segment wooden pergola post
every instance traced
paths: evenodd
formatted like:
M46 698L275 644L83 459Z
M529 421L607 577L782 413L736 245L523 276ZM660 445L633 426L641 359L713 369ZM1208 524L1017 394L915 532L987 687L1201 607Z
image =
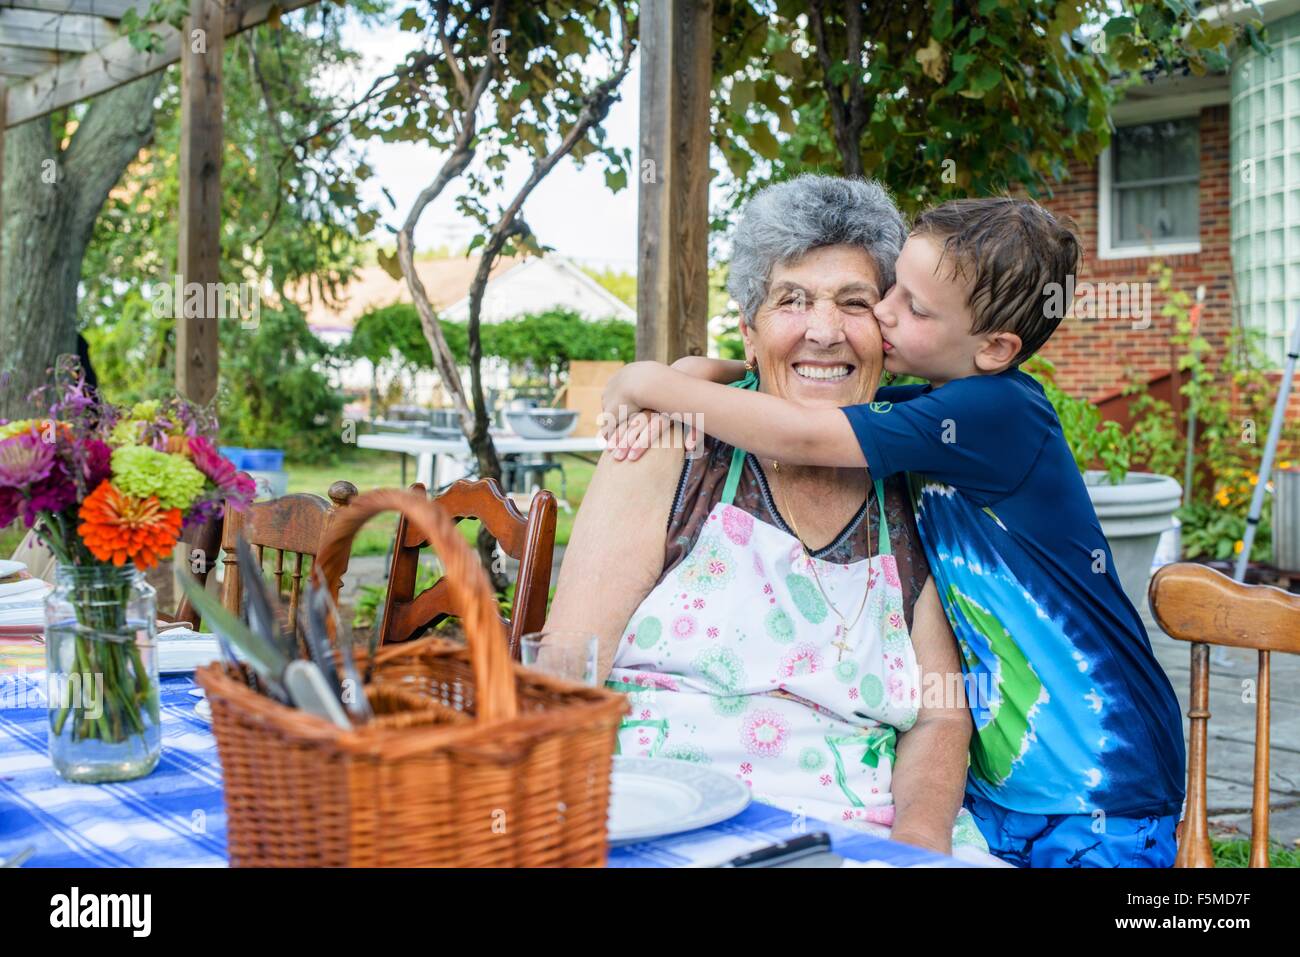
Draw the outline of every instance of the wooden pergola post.
M637 358L669 362L686 354L701 355L707 353L708 262L707 258L712 20L712 0L644 0L640 10L641 101L640 105L639 224Z
M224 140L223 120L222 59L225 32L222 0L191 0L190 13L182 31L180 55L182 120L179 159L180 196L178 254L179 294L173 303L176 321L176 386L181 396L197 403L207 403L215 396L218 382L218 315L210 307L218 304L219 294L212 292L219 281L221 196L220 177ZM196 285L203 292L194 298L186 293Z

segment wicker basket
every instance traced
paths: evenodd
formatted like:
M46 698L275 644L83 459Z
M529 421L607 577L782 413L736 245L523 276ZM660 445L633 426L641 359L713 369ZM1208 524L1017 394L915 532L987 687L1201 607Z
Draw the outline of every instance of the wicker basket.
M251 691L220 664L198 669L197 679L208 695L224 778L230 862L237 866L601 866L605 861L610 772L618 725L628 706L623 695L551 678L512 664L494 595L477 559L442 511L416 492L379 490L364 494L336 513L316 565L329 568L367 519L385 510L399 510L425 535L442 560L450 586L470 611L464 618L467 645L434 637L379 650L367 695L377 715L370 723L348 731Z

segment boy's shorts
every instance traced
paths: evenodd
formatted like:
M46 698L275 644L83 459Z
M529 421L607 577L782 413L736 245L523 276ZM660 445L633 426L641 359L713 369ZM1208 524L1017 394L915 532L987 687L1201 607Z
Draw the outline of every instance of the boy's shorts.
M1176 829L1179 815L1094 818L1090 815L1037 815L1012 811L967 792L964 802L986 840L993 855L1018 867L1172 867L1176 854Z

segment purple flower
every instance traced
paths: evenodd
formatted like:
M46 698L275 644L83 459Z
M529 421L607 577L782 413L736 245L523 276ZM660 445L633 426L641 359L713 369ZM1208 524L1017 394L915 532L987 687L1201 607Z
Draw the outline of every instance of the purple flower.
M23 518L28 528L32 527L41 512L60 512L74 505L77 500L77 491L75 485L59 467L52 476L31 487L30 497L23 503Z
M44 479L51 473L55 459L54 444L45 442L40 435L32 432L18 434L0 442L0 486L24 488Z
M223 512L223 501L218 497L213 498L201 499L193 504L183 520L182 528L187 529L193 526L197 526L220 517Z
M84 457L82 463L83 475L85 479L85 487L92 490L98 487L100 483L111 476L111 449L107 444L98 439L87 439L82 446Z
M18 516L20 508L24 500L20 492L16 489L5 487L0 487L0 528L6 528L15 521Z

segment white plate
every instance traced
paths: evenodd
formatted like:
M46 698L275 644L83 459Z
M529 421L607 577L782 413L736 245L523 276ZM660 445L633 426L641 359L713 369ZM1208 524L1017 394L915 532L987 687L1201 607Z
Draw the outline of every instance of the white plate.
M750 789L739 780L695 762L667 759L615 756L613 760L612 787L608 821L608 840L611 845L652 839L709 826L730 818L743 811L751 801Z
M214 635L193 632L186 629L176 629L158 634L157 645L158 669L160 674L177 674L190 673L199 667L221 658L220 647Z
M26 570L27 566L24 562L11 560L0 560L0 579L19 573Z

